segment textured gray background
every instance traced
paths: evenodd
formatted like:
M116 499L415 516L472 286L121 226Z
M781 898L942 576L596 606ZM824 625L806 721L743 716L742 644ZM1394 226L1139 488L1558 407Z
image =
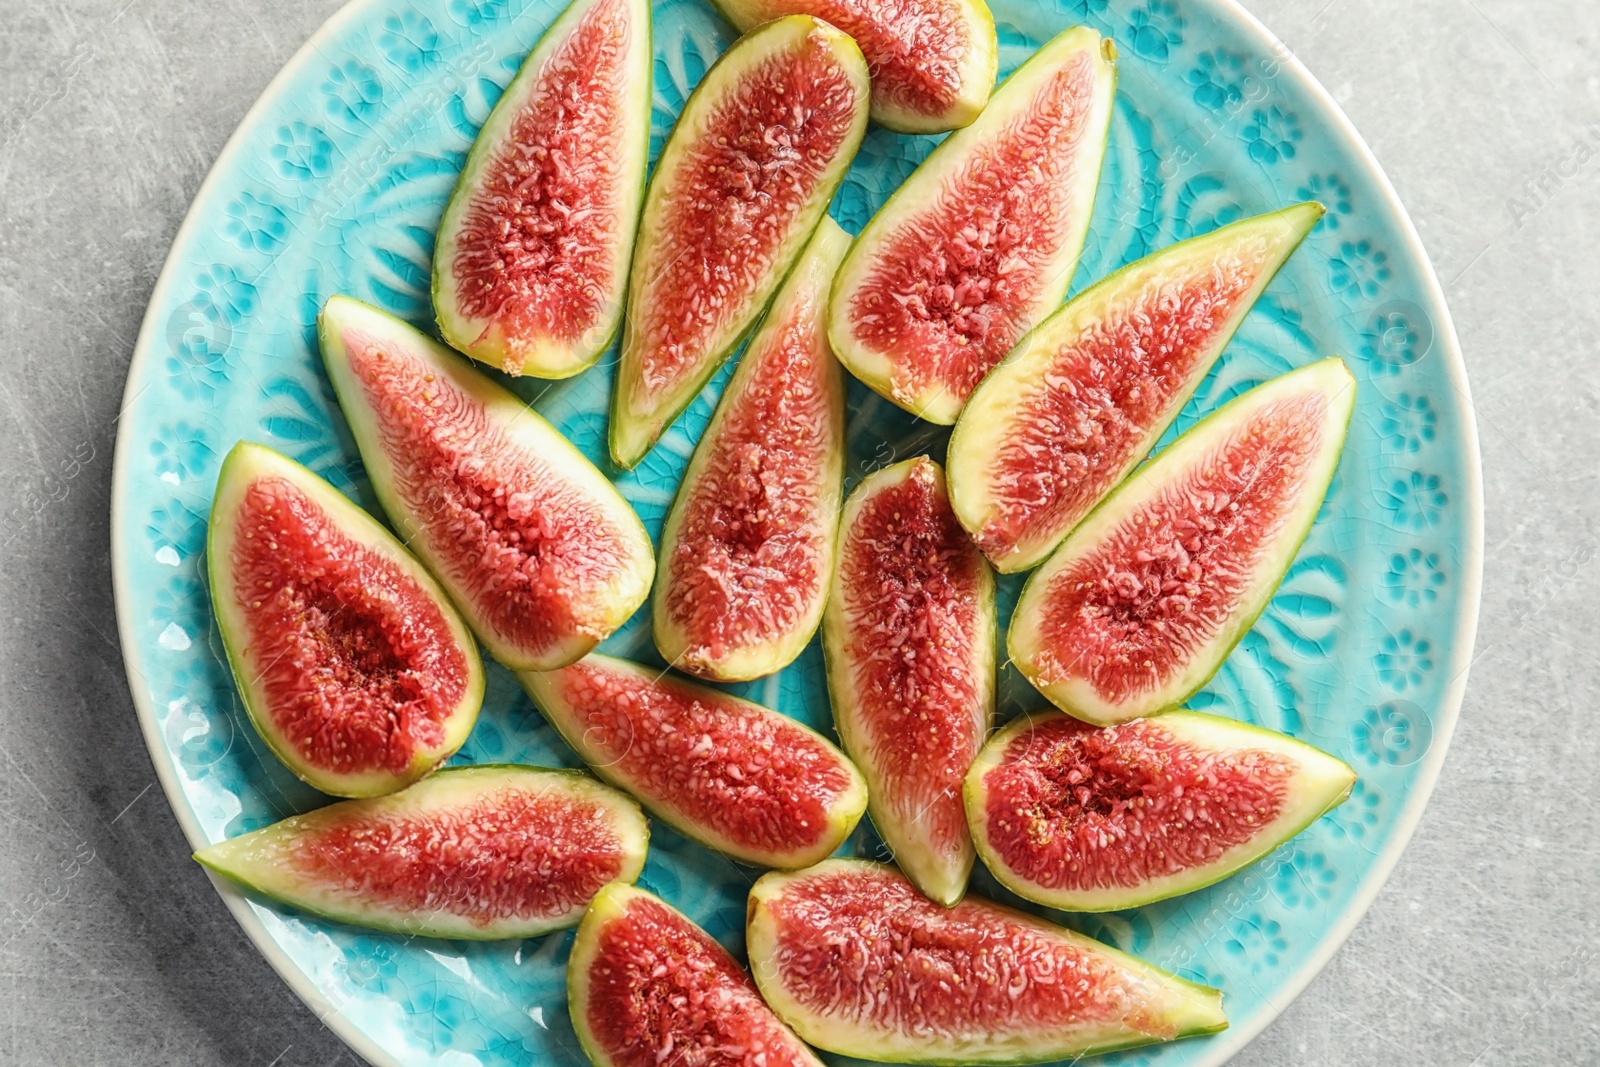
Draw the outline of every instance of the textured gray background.
M1600 466L1600 152L1567 178L1545 169L1600 146L1600 9L1590 0L1255 0L1254 9L1327 86L1371 144L1410 211L1446 288L1472 379L1486 471L1488 553L1482 624L1466 707L1436 794L1395 876L1332 965L1236 1062L1243 1064L1590 1064L1600 1062L1600 915L1600 734L1594 695L1600 688L1597 470ZM155 779L135 723L114 631L107 521L114 420L139 320L170 242L204 174L254 97L339 0L0 0L0 634L0 1064L321 1065L357 1063L255 954L194 864ZM46 478L75 458L77 476Z

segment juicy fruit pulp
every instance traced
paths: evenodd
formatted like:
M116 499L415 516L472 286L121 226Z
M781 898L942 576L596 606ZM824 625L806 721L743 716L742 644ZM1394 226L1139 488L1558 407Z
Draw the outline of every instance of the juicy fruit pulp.
M1218 991L1195 985L1086 937L974 896L947 910L929 901L893 868L857 860L830 860L805 872L765 875L751 890L747 935L751 968L768 1003L802 1038L823 1049L865 1059L953 1064L1033 1062L1066 1058L1221 1030L1227 1026Z
M856 824L866 806L866 788L856 767L822 736L784 715L740 698L671 676L667 672L592 653L580 662L557 672L521 674L522 683L544 714L580 756L603 777L633 794L658 818L705 845L752 865L793 868L816 862L836 849Z
M434 252L433 301L443 338L465 353L511 373L553 378L572 376L594 362L614 337L620 320L628 263L642 199L648 153L651 94L650 8L647 0L575 0L533 50L479 132L441 222Z
M823 320L829 284L850 239L831 219L824 218L746 351L692 457L663 530L653 611L654 638L664 660L692 674L725 681L750 679L778 671L798 656L820 623L835 553L844 461L845 396L843 374L827 345Z
M660 1067L665 1064L705 1067L821 1067L819 1061L764 1003L748 975L719 943L679 912L644 890L618 883L603 888L581 921L568 963L568 1006L579 1041L595 1067Z
M1007 638L1013 663L1052 703L1083 720L1103 724L1121 722L1178 705L1205 684L1265 606L1313 522L1336 467L1355 396L1355 384L1340 360L1328 359L1282 376L1241 395L1190 430L1117 489L1030 578L1019 599Z
M806 15L773 20L733 44L694 90L666 143L648 189L633 260L622 352L613 394L609 445L614 462L625 469L636 465L746 335L822 217L865 132L870 80L858 46L841 32Z
M399 793L376 799L341 802L203 849L194 856L205 866L264 895L333 920L418 936L486 940L530 937L576 923L591 898L608 882L634 880L644 867L649 828L636 804L618 792L580 773L514 765L448 768Z
M1287 736L1219 717L1188 711L1176 711L1110 727L1095 727L1055 712L1022 718L992 739L972 767L965 788L966 808L978 851L1001 884L1029 900L1068 911L1106 911L1135 907L1209 885L1269 853L1347 797L1356 775L1344 762Z
M572 445L531 408L448 350L395 318L344 296L330 299L318 320L324 359L375 489L398 532L440 580L493 656L512 669L551 669L575 661L625 622L646 598L655 568L650 541L639 519L611 483Z
M903 869L925 894L948 906L961 898L975 857L960 799L961 783L988 730L993 713L995 678L995 609L993 574L951 514L939 465L923 456L874 473L857 486L843 509L840 557L825 615L824 637L830 693L840 737L867 780L873 823Z
M1017 340L1064 299L1086 235L1105 146L1115 86L1114 48L1091 29L1077 26L1047 43L1002 84L977 120L945 139L895 192L863 230L839 272L830 307L830 336L839 359L864 383L915 415L936 423L953 424L968 395Z
M743 33L771 19L792 14L811 14L839 28L858 42L872 72L871 118L883 126L903 133L938 133L968 125L982 111L995 82L998 46L992 17L983 0L916 0L890 3L883 0L715 0L718 7Z
M263 446L241 441L223 463L209 525L207 558L213 603L228 659L252 722L274 753L298 776L324 792L342 796L376 796L395 791L423 777L460 747L476 719L485 686L476 643L436 582L385 528L310 470Z
M1145 456L1199 385L1263 289L1324 213L1320 204L1308 203L1239 222L1170 247L1127 266L1083 292L1026 337L970 396L950 440L948 463L952 506L975 541L1000 571L1013 572L1035 566Z

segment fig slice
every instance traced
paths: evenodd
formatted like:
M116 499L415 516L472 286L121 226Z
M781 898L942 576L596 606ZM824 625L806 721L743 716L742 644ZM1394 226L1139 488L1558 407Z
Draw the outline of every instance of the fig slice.
M397 532L439 579L493 657L511 669L552 669L575 661L621 626L647 598L655 567L651 545L640 519L608 479L538 413L457 355L398 319L351 298L333 296L318 320L324 361L376 492Z
M1248 391L1201 421L1116 489L1030 577L1019 598L1007 637L1012 662L1054 705L1085 721L1107 725L1166 710L1184 702L1205 684L1268 603L1314 521L1336 468L1355 398L1355 383L1341 361L1334 357L1300 368Z
M1087 232L1104 153L1115 88L1115 47L1091 29L1076 26L1046 43L998 88L979 118L938 145L865 226L840 269L830 303L829 333L837 357L856 377L894 403L930 422L951 425L974 387L1029 329L1057 307L1065 296Z
M653 609L654 640L665 661L693 675L724 681L748 680L775 672L799 656L820 623L833 568L844 473L845 393L843 374L827 345L823 318L832 275L849 244L849 235L825 217L754 335L692 456L663 529Z
M892 4L863 0L714 0L716 7L743 33L771 19L794 14L811 14L842 30L858 42L872 72L871 118L884 127L901 133L938 133L969 125L985 107L995 82L998 54L995 25L984 0L917 0Z
M1124 267L1083 292L1034 330L989 374L969 398L951 436L947 458L952 505L962 523L998 570L1008 573L1034 567L1129 473L1155 444L1206 375L1262 291L1324 213L1321 204L1305 203L1231 224L1167 248Z
M264 446L240 441L222 464L208 528L207 561L213 607L228 660L250 719L268 746L296 775L324 793L366 798L394 792L426 775L461 747L477 718L485 685L476 643L444 592L424 568L380 523L307 468Z
M520 680L543 714L584 761L602 777L635 796L654 816L705 846L754 866L793 868L807 866L832 853L852 831L866 807L866 786L854 765L821 735L781 713L653 668L594 653L561 671L521 673Z
M462 352L510 373L562 379L591 366L611 343L620 323L628 265L643 195L648 156L652 85L652 53L649 0L574 0L538 42L480 130L443 215L437 235L433 263L433 302L442 337Z
M948 505L941 468L933 460L920 456L873 473L858 485L844 505L839 559L824 619L824 645L830 694L839 736L867 780L873 824L907 875L932 899L949 906L961 899L975 857L959 795L962 781L991 724L995 695L995 587L991 569L963 533Z
M1230 875L1280 846L1348 797L1356 775L1346 763L1292 737L1225 718L1184 710L1107 727L1092 726L1053 710L1019 718L991 739L972 767L965 784L966 809L979 855L1001 884L1026 899L1067 911L1110 911L1136 907L1201 888Z
M1223 1030L1227 1025L1218 990L1194 984L1087 937L972 895L948 910L926 899L893 867L860 860L832 859L803 872L765 874L750 891L746 937L751 969L767 1003L801 1038L826 1051L877 1061L946 1064L1025 1063L1065 1059Z
M867 66L856 43L833 26L799 14L771 21L733 43L693 91L667 140L650 182L634 251L620 360L613 392L609 439L611 456L620 468L634 467L744 339L820 221L866 130L870 89Z
M212 870L263 895L328 919L408 935L473 940L521 939L575 924L592 897L607 883L637 879L645 861L649 828L639 808L623 794L581 773L527 766L493 764L448 768L403 791L382 798L342 801L200 850L194 858Z
M579 1043L595 1067L658 1067L675 1064L699 1067L822 1067L819 1060L764 1003L747 973L720 944L687 917L647 891L619 882L607 886L596 895L581 922L567 963L568 1008Z

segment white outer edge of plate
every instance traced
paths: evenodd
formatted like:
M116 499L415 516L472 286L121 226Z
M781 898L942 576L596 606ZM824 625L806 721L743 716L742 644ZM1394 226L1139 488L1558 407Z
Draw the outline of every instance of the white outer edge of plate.
M1269 1006L1244 1025L1216 1034L1201 1067L1219 1067L1270 1025L1325 967L1348 938L1387 881L1416 828L1438 778L1463 701L1480 607L1484 539L1481 459L1466 370L1444 294L1415 227L1377 158L1337 103L1287 46L1236 0L1216 0L1297 81L1334 130L1355 148L1399 222L1406 248L1421 266L1450 379L1469 415L1460 423L1469 452L1463 501L1470 521L1463 568L1462 603L1470 607L1458 621L1449 659L1452 676L1437 710L1433 742L1393 833L1360 891L1309 960L1269 1000ZM128 473L127 422L119 426L114 458L111 510L111 562L120 641L133 700L156 775L188 841L196 850L209 844L180 788L172 763L155 757L165 746L159 725L145 693L133 621L120 605L129 563L122 534ZM405 1066L342 1016L339 1010L281 950L252 911L249 898L228 881L208 872L208 877L246 935L295 994L346 1044L377 1067ZM244 132L301 68L320 55L322 45L366 6L369 0L350 0L321 25L267 84L230 136L196 194L171 246L179 249L197 225L195 207L207 199L245 145ZM158 328L155 319L180 265L170 252L152 292L130 363L122 407L124 413L139 396L131 390L148 362Z

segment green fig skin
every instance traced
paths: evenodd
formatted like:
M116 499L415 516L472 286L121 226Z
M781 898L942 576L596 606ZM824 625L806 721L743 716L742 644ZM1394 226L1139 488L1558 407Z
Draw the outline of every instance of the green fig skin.
M1264 857L1347 799L1356 780L1355 772L1341 760L1289 736L1235 720L1184 709L1166 712L1150 720L1150 725L1218 760L1247 759L1258 754L1295 766L1276 813L1243 842L1228 848L1211 862L1129 885L1118 884L1068 888L1049 887L1021 872L1002 855L991 834L990 775L1010 762L1010 749L1019 737L1031 737L1034 730L1066 715L1053 709L1020 717L991 738L968 773L962 794L978 855L1000 884L1025 899L1067 912L1100 912L1130 909L1191 892L1224 879ZM1118 837L1101 848L1107 869L1121 868L1119 848L1128 838Z
M647 191L633 257L620 357L613 389L609 430L609 452L616 467L634 468L748 336L825 213L865 134L870 104L870 79L867 64L855 42L837 29L807 15L794 15L770 21L736 41L713 65L686 102L654 168ZM725 297L728 307L708 337L698 339L685 361L687 368L665 385L648 387L646 363L656 358L649 317L684 294L663 290L673 281L677 256L663 263L662 247L668 242L667 227L684 183L692 180L693 151L698 139L707 135L721 103L739 89L741 80L775 55L799 58L824 53L850 86L850 122L811 190L794 211L755 282ZM749 248L718 250L746 260L754 254ZM701 263L705 272L719 264Z
M320 791L340 797L373 797L392 793L420 780L460 748L475 724L484 694L484 675L476 641L442 589L427 570L384 526L319 476L282 454L253 442L241 441L230 451L221 468L207 533L207 568L212 605L231 670L249 718L268 748L298 777ZM276 723L262 675L272 665L261 663L251 651L249 610L231 571L240 503L251 486L264 479L286 483L316 506L332 527L393 568L436 606L446 642L457 650L464 664L466 685L446 720L438 745L417 744L411 763L401 772L383 769L340 770L312 761Z
M973 391L953 428L947 454L951 501L959 519L1000 573L1021 572L1039 564L1089 511L1135 469L1173 421L1220 356L1258 297L1324 214L1323 206L1312 201L1240 221L1163 249L1122 268L1082 292L1029 333ZM1082 500L1064 516L1040 518L1047 506L1036 505L1035 517L1022 532L992 532L989 522L1001 512L997 497L1014 473L997 467L997 458L1012 439L1023 439L1032 410L1051 398L1082 396L1077 433L1085 434L1095 469L1074 483L1101 481L1100 495ZM1145 309L1186 290L1232 283L1231 274L1254 278L1233 300L1231 308L1180 361L1174 358L1166 336L1144 337L1144 351L1187 369L1153 415L1146 396L1130 397L1136 416L1115 405L1115 390L1158 390L1163 375L1129 376L1136 385L1081 380L1072 371L1106 373L1104 363L1083 357L1078 347L1127 329L1128 319L1138 323ZM1112 445L1095 454L1092 445L1126 425L1144 424L1118 451ZM1084 458L1063 439L1058 448ZM1101 409L1109 388L1113 402ZM1047 384L1059 375L1062 384Z
M824 217L748 346L690 460L661 533L652 617L654 641L664 660L689 674L715 681L745 681L769 675L787 666L802 652L820 626L837 550L839 514L844 478L846 402L844 374L828 348L823 323L829 283L851 239L831 218ZM776 469L775 477L793 479L781 493L780 507L805 498L816 510L806 516L783 515L760 549L743 542L733 550L706 530L684 534L685 513L691 508L715 508L731 501L698 499L706 473L730 462L728 449L738 449L737 463ZM697 599L689 582L695 569L720 563L746 598L781 596L802 602L788 624L745 640L725 638L726 615L707 621L704 614L717 609ZM821 420L814 454L796 455L809 441L792 426L768 424L764 440L740 439L734 410L745 404L778 404L765 413L775 421L810 417L812 406ZM776 561L762 549L776 542L775 551L789 551L781 586L772 579ZM804 583L807 566L814 581L809 589ZM727 478L726 465L714 477ZM788 393L774 401L771 392Z
M992 726L996 687L996 594L992 570L949 517L942 468L927 456L917 456L869 474L849 494L841 516L840 555L823 621L823 643L830 700L840 741L866 779L872 823L909 878L928 897L950 907L962 899L975 858L960 805L961 778ZM873 520L878 499L906 488L927 492L928 514L907 515L899 529L919 532L924 521L944 527L935 534L908 533L920 551L950 555L944 573L960 575L965 567L966 587L938 611L924 609L920 618L905 620L923 632L944 636L957 627L971 626L971 639L957 663L947 662L940 679L970 689L970 698L955 702L927 696L928 706L922 709L904 700L905 677L884 679L873 675L884 659L872 653L887 638L875 632L886 601L859 591L877 587L888 569L875 569L883 555L878 553L864 574L846 574L860 526ZM893 561L907 572L888 575L892 590L922 579L914 553L903 552ZM926 637L922 663L946 650Z
M857 41L874 72L871 120L887 129L904 134L936 134L968 126L980 115L989 99L997 74L998 46L994 19L984 0L955 0L953 4L966 46L961 53L954 72L959 88L941 108L916 99L915 87L906 83L930 72L895 71L895 67L907 62L906 50L914 55L921 41L899 21L930 14L931 4L918 11L915 4L897 10L853 0L712 0L719 12L743 34L774 18L794 14L809 14L835 25Z
M679 1053L679 1063L764 1064L768 1067L823 1067L822 1063L766 1006L740 964L722 946L684 914L646 890L619 881L603 888L594 898L579 925L567 965L567 1000L572 1024L584 1053L595 1067L621 1067L639 1064L638 1030L649 1028L646 1056L665 1048ZM708 1058L684 1056L683 1050L732 1045L760 1048L757 1057L733 1058L713 1052ZM598 1034L594 1022L623 1029L627 1037ZM617 1019L611 1012L632 1013L632 1018ZM708 1002L717 1006L708 1014L702 1010ZM624 948L614 943L629 937L633 935ZM623 1056L612 1056L617 1044Z
M581 772L511 764L486 764L447 768L401 792L384 797L340 802L201 849L193 856L201 865L253 892L324 919L402 935L477 941L523 939L577 924L589 899L542 914L503 914L499 899L487 905L489 914L472 914L471 902L462 899L474 887L453 882L447 874L412 870L410 874L428 878L428 898L443 902L428 910L374 899L362 884L379 872L353 876L340 885L307 870L297 857L320 836L350 823L380 829L398 823L446 819L457 811L487 804L506 810L511 794L536 802L568 804L574 820L588 813L593 831L596 820L609 831L616 860L612 879L631 883L643 871L650 832L643 814L630 798ZM595 846L591 835L582 839L522 842L520 855L470 856L472 841L435 841L455 861L505 863L508 876L557 876L564 858L593 859L582 852ZM415 867L425 857L412 855Z
M921 419L940 425L953 425L974 384L952 384L950 371L918 382L916 362L968 360L982 376L1033 326L1058 308L1065 297L1087 235L1108 136L1116 86L1116 47L1092 29L1078 25L1045 43L996 89L987 106L972 123L946 137L888 199L862 230L836 276L829 311L829 334L836 356L851 374L886 399ZM1086 117L1083 133L1061 160L1072 169L1060 184L1029 190L1041 196L1054 192L1068 221L1049 247L1047 261L1031 265L1027 278L1009 285L1033 284L1025 306L1003 321L992 321L983 335L1004 337L1000 351L979 350L983 340L963 335L953 338L927 321L913 320L920 331L895 333L896 348L886 346L857 327L858 296L876 317L892 302L925 295L884 289L906 247L921 248L923 230L942 210L953 214L958 224L999 225L979 213L994 193L981 185L992 167L989 151L1049 90L1058 74L1080 60L1090 64L1091 83L1080 102ZM941 259L953 254L954 236L944 232L927 252ZM981 188L982 203L956 186L958 178ZM944 278L944 274L916 281L923 290ZM1015 214L1025 207L1007 200L1005 209ZM1027 168L1015 162L1018 183Z
M539 40L479 131L441 219L433 256L432 299L441 336L453 347L476 360L510 373L553 379L571 377L593 365L613 341L620 327L630 257L644 193L648 157L652 88L651 12L648 0L574 0ZM599 308L592 321L575 339L516 328L504 315L474 315L464 304L461 288L473 279L459 277L455 258L475 200L490 193L484 189L498 154L515 150L516 124L546 68L603 4L618 3L625 9L625 81L614 88L625 122L616 146L620 153L605 169L611 194L612 231L600 258L609 259L609 269L593 280L600 292ZM582 162L563 158L558 166L573 170ZM559 287L552 284L545 295L560 299ZM515 259L515 250L506 250L507 259Z
M461 356L387 313L346 296L334 296L326 302L318 321L323 360L380 502L400 536L440 581L491 655L512 670L551 670L576 661L624 624L647 599L655 568L651 541L636 513L609 479L536 411ZM581 538L605 538L605 556L603 580L509 592L485 579L478 569L505 557L503 542L463 552L460 524L467 523L460 501L479 487L455 482L408 486L399 473L416 456L394 454L385 442L383 422L353 361L352 343L378 353L398 353L415 363L417 397L387 398L391 406L403 398L410 407L403 414L420 423L413 399L442 404L451 422L443 425L459 464L450 477L467 478L463 463L485 468L500 455L489 451L501 442L516 461L501 465L502 488L512 497L525 492L535 497L534 512L557 495L591 526L580 534L559 522L542 520L540 553L589 558ZM543 641L517 632L504 619L525 627L552 616L552 601L562 614ZM430 400L430 392L453 402Z
M1200 421L1128 478L1095 509L1029 578L1020 595L1006 637L1011 662L1053 704L1077 718L1098 725L1112 725L1175 708L1187 701L1208 682L1266 607L1310 531L1336 470L1356 396L1356 384L1340 358L1328 358L1284 374L1239 396ZM1180 668L1153 684L1134 687L1125 681L1122 693L1107 692L1081 663L1067 670L1050 664L1060 651L1044 626L1055 578L1119 533L1167 490L1215 461L1214 452L1224 447L1252 418L1279 405L1318 397L1324 399L1313 455L1277 529L1259 553L1221 622L1188 651Z
M594 652L580 663L556 672L520 672L517 678L547 721L600 778L635 797L656 818L710 850L751 866L788 869L803 868L834 852L854 830L867 806L867 784L848 757L818 732L770 708L661 670ZM821 822L794 823L794 796L779 794L761 776L758 753L768 750L753 737L774 748L786 741L811 748L810 788L826 780L820 769L825 765L842 784L835 792L818 796ZM796 836L787 841L765 842L737 836L716 824L715 812L707 812L704 792L730 780L745 783L744 807L783 811L763 828ZM631 710L623 727L612 720L596 723L568 695L568 685L597 677L633 686ZM732 745L733 759L700 756L686 742L698 736L710 744L713 731L744 739L744 751ZM660 766L694 768L687 781L651 779L651 772ZM652 765L630 759L636 751L651 752ZM625 731L628 744L619 752L611 743ZM673 715L670 704L689 705L687 712ZM739 757L748 757L747 774L738 769ZM659 721L651 718L664 703L668 708Z
M895 867L858 859L834 858L802 872L769 872L752 887L747 909L746 942L753 974L767 1003L803 1040L828 1052L878 1062L946 1065L1025 1064L1064 1060L1221 1031L1228 1025L1219 991L1186 980L1083 935L973 895L949 910L919 896ZM1014 1018L985 994L1007 965L1021 967L1023 958L1033 965L1055 962L1057 975L1074 960L1084 982L1113 982L1122 988L1125 1008L1117 1019L1068 1014L1044 1018ZM969 990L978 1007L974 1013L940 1011L916 1033L892 1027L872 1014L893 991L894 980L919 964L955 990ZM880 980L875 997L842 991L822 1010L793 969L803 960L841 984L847 974ZM866 898L884 907L883 919L861 918L851 906ZM818 893L816 905L793 907L792 899ZM834 899L840 916L821 914ZM901 1006L903 1014L915 1015L915 1006ZM971 945L955 944L964 931ZM928 993L937 1000L944 985Z

